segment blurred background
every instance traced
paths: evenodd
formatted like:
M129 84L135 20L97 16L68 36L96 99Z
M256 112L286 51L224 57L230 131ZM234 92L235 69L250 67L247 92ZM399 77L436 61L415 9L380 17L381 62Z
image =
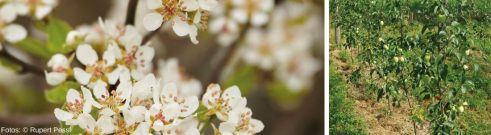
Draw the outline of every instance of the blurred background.
M281 66L275 66L265 69L248 62L246 58L242 58L249 46L248 39L244 39L243 43L237 43L237 50L231 55L226 54L232 46L219 45L217 39L219 35L210 33L209 30L201 31L198 35L199 45L193 45L187 37L177 37L171 29L165 28L156 34L151 40L153 46L156 50L155 62L161 59L177 58L182 69L188 76L198 79L204 85L215 81L210 80L211 74L216 67L223 66L222 73L217 81L224 87L238 84L248 100L248 105L253 111L253 117L262 121L267 127L259 134L276 135L312 135L324 133L324 43L324 0L275 0L275 5L273 10L269 12L269 22L265 25L249 29L259 29L266 36L277 34L269 31L288 30L283 33L291 33L283 38L257 39L252 38L252 40L267 40L260 43L280 44L270 48L270 52L283 50L281 44L291 44L306 49L302 54L290 53L276 57L292 59L298 59L296 63L291 63L287 68L287 73L297 74L295 79L303 81L300 90L293 90L289 85L289 81L281 81L285 76L280 75ZM54 108L62 105L49 103L45 97L44 91L50 88L46 83L44 76L35 75L27 73L18 73L1 66L0 71L0 127L52 127L60 125L53 114ZM58 6L53 10L53 15L66 21L74 28L81 25L93 25L99 17L120 22L125 22L128 0L60 0ZM15 48L11 48L14 55L39 67L44 69L46 62L20 51ZM27 18L19 18L19 23L26 27L30 36L46 38L43 34L35 31ZM141 29L141 18L145 11L138 10L135 23L137 27ZM285 19L274 19L284 13L293 17ZM231 57L227 65L221 65L224 57ZM143 4L140 0L137 9L144 9ZM286 41L299 36L299 40ZM217 17L211 14L210 21ZM299 12L304 13L299 15L291 15ZM285 27L274 28L281 25ZM274 40L286 40L279 42ZM309 59L304 61L304 57Z

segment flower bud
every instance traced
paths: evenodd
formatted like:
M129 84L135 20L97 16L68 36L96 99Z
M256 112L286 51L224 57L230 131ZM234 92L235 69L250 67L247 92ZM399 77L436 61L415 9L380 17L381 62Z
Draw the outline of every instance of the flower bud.
M380 25L383 26L384 25L384 21L380 21Z
M386 51L387 50L389 49L388 45L384 45L383 47Z
M394 57L394 61L397 62L399 62L399 57Z
M402 62L405 62L405 58L402 56L398 59Z
M469 50L471 49L465 51L466 56L467 55L470 55L471 51Z
M463 66L466 71L469 67L466 65Z
M380 42L383 42L385 40L382 38L378 38L379 43Z
M469 104L467 102L463 102L463 104L461 105L467 106Z

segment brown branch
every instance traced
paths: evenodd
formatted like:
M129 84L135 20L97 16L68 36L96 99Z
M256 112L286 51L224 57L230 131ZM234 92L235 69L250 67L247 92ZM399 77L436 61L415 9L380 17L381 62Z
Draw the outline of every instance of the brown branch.
M244 25L244 26L238 37L238 39L233 42L227 49L225 54L216 66L212 70L210 77L207 84L213 83L217 83L219 81L219 77L221 76L222 71L228 64L228 63L232 57L232 56L236 51L241 42L244 38L250 26L248 23Z
M138 0L130 0L128 4L127 13L125 24L128 25L134 25L135 23L136 7L137 9Z
M41 69L35 66L25 62L19 59L8 52L6 47L4 45L4 50L2 51L0 51L0 56L6 58L12 62L13 62L21 66L21 70L17 71L22 74L27 73L32 73L36 75L43 76L44 76L44 71Z
M162 27L163 26L160 27L157 29L146 34L143 38L142 43L144 44L148 42L152 37L159 33L159 32Z
M54 116L52 113L48 113L44 114L9 114L6 116L4 116L0 117L0 125L4 125L23 126L46 126L53 125L58 123L58 121Z

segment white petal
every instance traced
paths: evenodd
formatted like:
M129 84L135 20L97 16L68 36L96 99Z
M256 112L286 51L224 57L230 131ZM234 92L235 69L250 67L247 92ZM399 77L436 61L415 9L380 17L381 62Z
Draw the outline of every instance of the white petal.
M200 6L196 0L182 0L182 8L185 9L183 10L188 12L192 11L196 11L199 7Z
M145 0L147 1L146 5L147 3L147 8L152 10L155 9L162 7L162 0Z
M41 19L43 18L52 11L53 7L51 6L43 5L38 6L36 8L35 15L36 19L40 20Z
M86 88L82 86L81 87L81 88L85 102L85 104L86 104L91 107L92 105L96 107L97 108L101 108L102 106L102 105L95 101L92 96L91 92ZM87 110L90 108L84 108L84 112L90 112L90 110Z
M115 112L111 109L109 108L105 108L101 110L100 109L99 114L101 114L103 116L111 116L115 115Z
M67 76L66 73L58 72L53 72L47 73L46 71L45 75L46 73L46 80L48 84L53 86L56 85L57 85L65 81Z
M167 104L162 110L164 113L163 115L166 121L172 120L178 117L181 111L180 112L180 108L179 104L175 103L169 103L171 104Z
M73 118L74 116L73 114L66 111L62 110L58 108L55 108L54 113L56 118L61 121L66 121Z
M203 104L209 109L214 107L213 105L215 104L220 96L221 92L220 86L217 84L210 84L207 88L207 90L205 94L203 96L202 101L203 99Z
M164 129L164 125L162 121L160 120L156 120L153 124L152 128L156 131L160 131Z
M176 35L180 36L184 36L189 34L191 31L190 25L186 22L181 20L178 18L176 18L174 22L173 29L176 34Z
M5 39L10 42L14 43L24 39L27 37L27 32L25 28L20 25L16 24L11 24L2 29L1 31Z
M133 135L145 135L149 134L149 129L150 127L148 123L146 122L142 122L144 123L140 123L136 129L132 134Z
M264 12L256 12L258 11L255 12L252 14L251 23L253 26L261 26L265 24L266 24L266 23L268 20L268 14L267 14Z
M116 92L118 93L117 97L119 97L121 99L125 100L129 100L129 96L131 95L132 87L131 82L127 81L121 81L117 88L116 87ZM125 102L130 102L128 101L127 101Z
M125 45L125 50L129 52L133 51L132 49L135 47L139 47L141 44L143 38L138 32L136 28L132 26L127 26L125 32L125 34L120 38L120 42Z
M96 52L90 45L86 44L82 44L77 47L76 54L78 60L83 64L87 66L96 64L97 60L98 60L98 56Z
M222 95L223 98L231 99L232 98L241 98L241 94L240 90L237 86L234 86L227 88Z
M162 92L161 95L164 96L170 97L171 96L178 96L177 93L178 95L177 90L177 85L174 83L169 83L165 84L161 92ZM174 99L169 99L172 100Z
M252 132L253 130L256 134L257 133L261 132L264 128L264 124L260 121L256 119L250 119L250 121L249 121L252 128Z
M271 11L273 9L274 5L274 0L262 0L259 5L259 3L258 2L259 8L263 11Z
M247 11L246 11L242 9L235 9L231 11L232 13L233 18L237 21L242 24L246 23L248 19Z
M103 55L104 65L106 67L108 67L114 65L116 61L115 53L113 47L112 49L110 45L104 53Z
M78 120L77 118L78 124L81 128L86 130L90 133L94 133L94 130L96 123L95 119L90 115L88 114L82 113L84 114L79 115Z
M204 10L210 11L215 7L216 7L218 3L217 0L198 0L200 8Z
M104 134L110 134L114 132L114 131L117 127L115 126L113 121L111 117L106 116L102 116L102 118L101 116L97 122L97 126L99 127L101 133Z
M109 97L109 94L106 88L107 85L103 82L101 81L97 81L93 89L93 93L96 98L96 99L100 100L101 99L105 99Z
M136 63L144 65L146 65L146 63L150 63L154 57L155 56L155 52L154 48L150 47L148 46L150 45L146 45L141 47L140 47L136 53L135 56L137 60Z
M193 44L198 44L199 42L197 39L197 34L198 34L197 32L198 30L196 26L192 25L189 30L190 30L189 36Z
M222 133L222 135L233 135L231 134L235 131L236 125L234 123L226 122L222 122L221 124L220 122L219 129L220 133Z
M130 109L131 114L133 117L136 123L137 122L141 122L145 120L145 114L147 110L146 109L144 106L136 106Z
M106 74L106 76L108 79L108 83L111 84L115 84L120 76L120 75L122 71L122 66L119 66L110 73Z
M1 7L0 8L0 20L2 20L7 23L11 22L16 19L17 15L16 14L15 5L13 4L6 4Z
M29 9L28 5L27 5L23 3L15 3L15 5L16 11L18 15L24 15L28 14L29 10Z
M76 80L80 83L84 85L88 84L92 76L92 74L90 74L79 68L75 68L73 69L74 71L74 76Z
M227 20L225 17L221 17L214 19L211 21L210 22L210 26L209 28L210 32L215 33L223 32L222 31L224 28L225 30Z
M55 54L55 56L54 54L48 62L47 65L48 67L52 67L52 70L55 70L59 68L63 68L65 69L69 68L69 63L67 57L61 54Z
M196 111L198 109L199 105L199 101L197 97L195 96L190 96L192 97L188 97L184 100L186 101L181 105L181 110L185 109L186 110L182 111L180 116L182 117L186 117L190 115Z
M162 25L163 21L163 17L158 13L150 13L146 15L145 15L143 19L143 25L146 30L153 31L157 29Z
M80 98L80 94L77 90L73 89L69 89L66 96L66 101L70 103L81 102L83 102L81 96Z
M201 82L196 79L189 79L191 80L184 81L180 83L179 92L179 93L182 97L197 96L201 95L202 91L202 87Z

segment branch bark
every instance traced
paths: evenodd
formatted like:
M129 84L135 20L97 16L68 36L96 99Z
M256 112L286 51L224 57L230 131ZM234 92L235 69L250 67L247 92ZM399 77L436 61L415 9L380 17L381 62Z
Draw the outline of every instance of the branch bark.
M135 23L136 7L137 9L138 0L130 0L128 4L127 13L125 24L128 25L134 25Z
M227 49L226 53L225 54L219 62L212 71L208 80L210 80L205 84L216 83L218 82L222 72L221 72L226 66L239 46L241 41L243 40L250 26L250 24L248 23L244 25L244 26L238 37L238 39L233 42Z
M36 75L43 76L44 76L44 74L43 70L35 66L23 61L9 53L8 52L6 47L4 45L4 50L2 51L0 51L0 56L4 57L13 62L21 66L21 70L17 71L22 74L28 73L32 73Z

